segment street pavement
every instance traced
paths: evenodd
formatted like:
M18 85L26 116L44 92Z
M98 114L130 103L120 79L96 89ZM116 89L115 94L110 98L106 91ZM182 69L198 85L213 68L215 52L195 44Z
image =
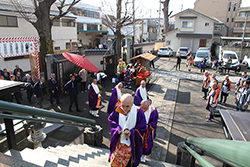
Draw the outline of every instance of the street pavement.
M159 113L159 120L157 130L157 136L154 142L152 153L149 158L157 160L175 163L175 157L177 149L177 143L185 140L188 136L203 137L224 138L220 119L217 117L215 121L207 123L205 117L209 114L205 109L206 101L202 100L201 84L204 76L197 67L193 67L190 72L188 71L186 65L185 67L186 60L182 58L181 71L175 69L176 59L175 57L167 58L162 57L154 63L156 68L151 70L153 77L149 84L147 84L147 88L149 91L149 96L152 100ZM78 97L79 101L79 106L82 112L76 112L73 104L74 113L68 112L69 100L68 95L61 94L60 97L62 104L55 104L51 105L49 102L49 97L46 97L43 104L45 109L79 116L96 120L96 123L103 127L103 143L102 147L109 148L110 140L110 130L107 111L108 102L112 92L112 90L116 84L112 84L111 79L106 81L108 86L102 90L102 105L99 112L100 118L95 118L89 114L88 101L88 92L79 93ZM224 106L219 105L218 108L234 108L234 96L232 92L228 99L228 103ZM236 74L231 71L230 74L230 79L233 84L240 78L240 74ZM122 89L122 93L129 93L133 95L136 89L133 80L132 85L132 89ZM219 82L223 81L225 74L217 74L217 78ZM26 95L23 91L23 104L30 105L26 99ZM210 74L215 73L215 69L206 69ZM78 132L82 132L80 128ZM33 102L36 102L33 97Z

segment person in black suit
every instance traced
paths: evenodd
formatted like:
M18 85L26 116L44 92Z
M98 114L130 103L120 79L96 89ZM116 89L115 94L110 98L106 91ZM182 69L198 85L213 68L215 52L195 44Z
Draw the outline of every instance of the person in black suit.
M0 75L3 76L3 72L0 68Z
M22 78L24 77L24 73L22 69L18 67L20 66L16 65L15 64L15 68L13 72L14 75L17 76L17 72L20 72L21 79Z
M41 107L39 108L43 108L42 102L44 98L44 95L47 94L44 83L44 77L41 77L39 81L37 81L34 87L34 97L37 98L37 104Z
M3 75L5 80L10 80L10 75L6 68L4 68L3 71Z
M68 93L70 97L70 101L69 112L73 112L71 108L74 102L75 102L75 105L78 112L82 111L80 109L79 111L78 102L78 96L77 98L78 92L78 84L81 80L81 79L76 73L73 75L74 74L70 74L70 81L69 81L64 85L64 89L65 93Z
M33 93L34 83L31 78L29 74L26 74L24 79L23 82L27 83L24 85L24 89L27 95L27 100L28 98L29 103L32 103L31 98Z
M55 78L55 74L53 72L51 75L51 78L49 78L48 83L48 87L50 95L50 103L53 104L53 95L56 100L58 105L59 104L60 104L58 93L58 84Z
M15 91L17 92L13 92L11 93L12 99L12 103L13 101L14 97L16 101L18 104L21 104L20 100L20 96L19 91ZM13 75L12 74L10 78L11 80L12 81L16 81L16 77Z

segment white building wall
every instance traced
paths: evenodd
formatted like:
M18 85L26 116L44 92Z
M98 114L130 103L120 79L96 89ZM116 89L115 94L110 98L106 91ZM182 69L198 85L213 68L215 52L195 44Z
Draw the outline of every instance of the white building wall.
M0 37L38 37L38 34L35 28L28 22L22 18L19 14L14 12L0 11L0 14L5 15L13 16L17 16L18 27L0 27ZM77 28L75 27L59 27L54 26L53 28L52 26L52 39L55 41L54 46L59 46L61 50L62 49L66 49L66 43L71 41L70 40L71 38L73 42L77 42ZM5 62L3 58L1 59L0 60L0 69L5 68L7 68L7 70L13 70L16 64L17 64L25 71L30 71L30 63L28 58L24 59L12 60L6 61Z
M180 44L179 43L179 38L176 37L176 31L173 31L169 32L165 38L165 42L167 43L167 41L170 41L170 45L165 44L167 45L165 46L171 46L175 52L176 50L177 52L177 48L178 49Z

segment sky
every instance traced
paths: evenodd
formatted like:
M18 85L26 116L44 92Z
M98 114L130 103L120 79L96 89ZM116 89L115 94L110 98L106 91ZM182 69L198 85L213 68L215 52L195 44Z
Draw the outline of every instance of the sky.
M158 19L159 15L158 11L159 9L159 1L161 0L135 0L135 8L137 9L135 14L137 19L139 17L150 18L150 16L153 18L157 17ZM169 9L169 11L173 11L172 15L188 8L193 8L195 0L170 0ZM101 3L103 0L82 0L83 3L85 3L96 6L102 6ZM105 0L106 2L110 3L113 8L115 8L116 2L116 0ZM242 6L250 6L250 0L242 0ZM122 0L125 1L132 2L132 0ZM162 17L163 17L162 13L161 16ZM131 2L130 4L127 5L131 5Z

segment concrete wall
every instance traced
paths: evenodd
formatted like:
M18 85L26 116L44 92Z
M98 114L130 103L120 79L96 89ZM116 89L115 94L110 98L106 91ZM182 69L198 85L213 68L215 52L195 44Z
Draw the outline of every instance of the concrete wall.
M103 71L103 64L99 63L102 61L103 61L103 56L105 55L86 55L86 58L93 64L97 67L99 71Z
M222 49L224 51L235 51L237 54L239 58L239 60L243 60L245 55L248 53L250 53L250 48L243 48L242 50L242 54L240 58L240 54L241 48L239 47L235 47L223 46Z
M155 45L154 50L159 50L159 48L164 47L165 47L165 42L156 42Z
M135 46L134 49L135 50L139 48L142 48L142 53L150 52L151 50L155 48L155 44L148 44L150 45L145 45Z

